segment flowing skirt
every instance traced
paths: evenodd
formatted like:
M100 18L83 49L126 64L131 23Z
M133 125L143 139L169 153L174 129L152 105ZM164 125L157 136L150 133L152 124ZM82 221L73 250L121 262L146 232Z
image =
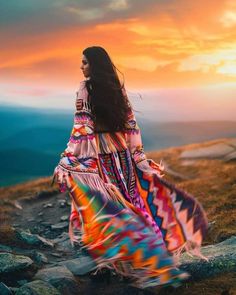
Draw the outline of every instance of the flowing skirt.
M74 211L71 216L70 233L72 243L77 241L71 230L71 225L74 221L79 219L82 233L82 241L90 256L96 263L98 268L105 266L114 268L119 273L134 279L136 285L142 288L159 285L170 285L177 286L189 275L175 267L179 253L185 250L201 257L200 247L207 230L207 221L203 209L196 199L160 177L158 173L150 174L134 165L135 186L131 185L132 193L126 194L121 189L121 183L115 186L115 181L107 183L102 179L101 174L76 172L62 164L57 166L55 174L62 190L67 189L72 199ZM148 159L149 166L156 169L156 163ZM103 167L108 166L103 159Z
M82 221L82 239L84 246L93 260L96 262L98 268L105 266L114 268L119 273L129 277L134 280L134 284L140 288L144 288L159 285L169 285L178 286L180 282L188 277L188 274L175 267L174 259L167 250L164 242L161 236L158 238L155 232L142 213L131 204L123 200L118 191L114 192L116 195L116 200L110 200L99 191L94 191L88 186L81 184L69 175L70 187L70 194L79 213Z

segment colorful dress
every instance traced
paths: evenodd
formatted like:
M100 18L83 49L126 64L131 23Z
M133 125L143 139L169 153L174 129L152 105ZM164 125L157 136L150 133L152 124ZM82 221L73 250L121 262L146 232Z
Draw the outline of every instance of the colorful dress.
M143 149L140 130L131 107L125 130L117 132L96 132L85 82L81 81L77 97L79 108L75 113L73 127L69 141L54 172L54 177L59 185L61 191L68 191L72 200L69 233L72 244L79 240L74 234L72 229L80 227L82 231L82 241L88 252L97 264L98 267L104 266L113 267L118 272L134 278L139 286L144 288L148 286L172 284L176 285L188 275L177 268L175 257L183 250L200 255L199 250L207 229L207 221L201 205L190 195L163 179L162 174L163 167L152 160L147 158Z

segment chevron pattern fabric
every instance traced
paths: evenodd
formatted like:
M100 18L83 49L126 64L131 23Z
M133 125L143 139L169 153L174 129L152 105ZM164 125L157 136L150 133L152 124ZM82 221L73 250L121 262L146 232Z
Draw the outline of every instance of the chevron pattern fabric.
M178 269L174 265L173 257L168 252L162 238L158 239L153 229L147 222L139 210L129 203L124 204L124 201L118 202L113 202L104 197L101 192L91 190L89 186L83 185L69 175L70 188L70 194L81 217L83 233L83 242L88 252L96 262L98 267L106 266L115 268L117 272L127 275L135 281L136 286L143 288L159 285L173 285L178 286L182 280L189 276L186 273Z
M196 254L199 249L206 234L208 225L205 213L200 203L192 196L186 192L178 188L173 184L162 178L158 177L158 174L151 175L141 171L136 165L136 177L138 193L142 197L146 209L160 229L168 250L173 253L177 253L180 249L184 249L195 254Z

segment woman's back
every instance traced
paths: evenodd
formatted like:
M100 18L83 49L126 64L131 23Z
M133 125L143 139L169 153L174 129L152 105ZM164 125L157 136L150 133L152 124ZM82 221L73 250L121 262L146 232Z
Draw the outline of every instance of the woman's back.
M142 287L166 284L176 284L184 278L185 274L176 268L172 255L177 255L184 249L198 255L203 238L206 234L207 222L201 205L191 196L173 185L162 178L162 166L147 158L144 152L140 130L131 107L126 110L126 104L119 108L118 100L123 101L124 96L115 96L113 107L117 105L116 115L121 109L122 115L116 123L109 126L119 127L119 131L109 131L108 125L98 124L98 122L109 122L113 114L100 112L101 105L97 104L97 110L92 107L85 81L81 81L77 96L77 109L74 116L74 123L68 143L54 172L54 176L58 183L61 191L69 191L72 201L69 233L72 243L78 240L73 234L73 227L82 229L82 239L88 252L99 266L112 265L116 271L138 280ZM84 50L92 67L88 66L87 59L82 61L86 64L82 66L83 74L91 76L95 85L98 85L101 73L111 81L115 79L118 84L113 65L104 49L97 46ZM97 120L97 115L109 116L109 120ZM93 91L93 99L99 97ZM104 92L100 84L100 94ZM109 99L105 102L109 104ZM78 223L82 223L81 228Z
M127 116L128 119L126 124L126 128L122 131L110 131L105 129L105 126L97 126L93 120L94 116L89 101L89 95L86 86L86 81L82 81L80 84L80 88L77 93L76 104L78 106L75 115L84 114L87 118L87 126L85 127L92 137L92 128L93 130L93 134L96 143L99 172L100 177L113 184L120 190L122 194L126 195L128 200L131 201L129 195L133 197L134 181L134 175L133 160L137 163L146 159L143 149L141 138L140 130L135 119L135 117L131 108ZM76 145L69 142L67 151L75 155L77 150ZM72 132L79 137L79 132L83 130L82 126L76 125L76 131ZM83 156L83 151L80 151L80 156ZM124 88L124 95L127 95Z

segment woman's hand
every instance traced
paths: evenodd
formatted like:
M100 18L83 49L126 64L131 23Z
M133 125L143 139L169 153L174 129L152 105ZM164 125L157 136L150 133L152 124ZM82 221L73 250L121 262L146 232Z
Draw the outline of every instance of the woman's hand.
M82 228L81 227L80 217L77 211L75 210L74 209L71 213L70 217L70 221L73 226L73 228L78 229Z
M149 174L158 174L159 177L163 177L165 175L161 173L164 171L164 166L161 160L160 164L155 163L152 159L147 159L142 161L138 163L137 162L137 167L142 171Z

